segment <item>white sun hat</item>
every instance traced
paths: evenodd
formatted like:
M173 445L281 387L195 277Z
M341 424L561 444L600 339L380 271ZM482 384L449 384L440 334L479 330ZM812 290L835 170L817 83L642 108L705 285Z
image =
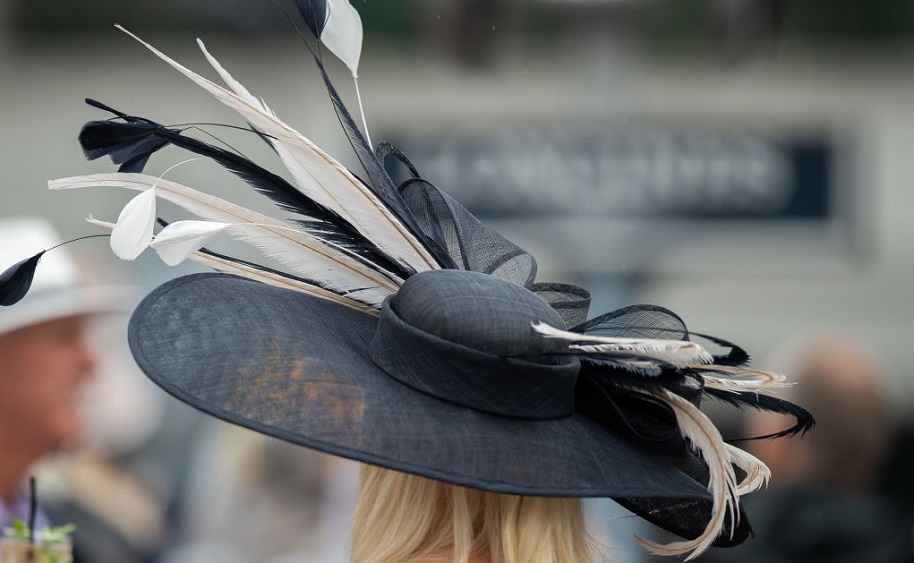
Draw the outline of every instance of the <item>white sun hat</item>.
M78 315L108 312L129 311L135 302L131 288L120 286L94 287L86 284L81 278L79 269L67 248L61 247L45 254L41 259L28 295L13 307L0 307L0 334L54 319ZM0 269L48 249L62 241L49 221L37 216L0 218Z

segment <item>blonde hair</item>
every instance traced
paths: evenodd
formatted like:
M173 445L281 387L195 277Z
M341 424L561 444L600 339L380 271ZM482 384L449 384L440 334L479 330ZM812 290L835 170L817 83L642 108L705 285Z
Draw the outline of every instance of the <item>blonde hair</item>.
M351 529L352 538L351 563L405 563L432 557L447 557L447 562L468 563L475 555L490 563L593 563L586 543L581 500L574 498L548 498L501 494L481 491L368 465L363 465L357 502Z

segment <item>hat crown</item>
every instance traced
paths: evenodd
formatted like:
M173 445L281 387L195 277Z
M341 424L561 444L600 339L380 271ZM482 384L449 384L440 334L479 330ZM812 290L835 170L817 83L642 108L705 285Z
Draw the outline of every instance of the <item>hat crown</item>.
M417 274L407 279L389 305L403 321L415 328L443 339L479 351L506 357L530 357L562 351L562 345L559 341L542 338L531 329L532 323L543 322L558 328L565 328L565 324L557 312L542 299L522 286L481 273L461 270L432 270Z
M532 329L533 323L540 321L563 327L562 319L547 303L521 286L480 273L456 270L436 270L419 273L409 278L396 295L386 300L374 335L369 345L369 355L372 361L394 379L414 389L441 399L480 411L518 418L551 419L570 416L574 411L574 390L580 363L576 358L551 353L559 351L555 343L543 338Z

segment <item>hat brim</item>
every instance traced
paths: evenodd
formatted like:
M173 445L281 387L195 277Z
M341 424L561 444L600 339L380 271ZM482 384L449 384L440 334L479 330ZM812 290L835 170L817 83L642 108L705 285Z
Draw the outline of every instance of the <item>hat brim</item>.
M116 286L110 287L76 287L54 290L46 294L40 292L28 295L13 307L5 307L0 315L0 335L51 320L69 317L108 313L128 313L138 300L139 295L135 288Z
M155 382L178 399L218 418L297 444L360 461L457 484L495 492L544 496L595 497L658 497L710 500L708 491L685 473L580 414L553 420L521 420L481 412L437 399L397 382L369 360L366 350L378 321L375 317L317 298L224 274L197 274L170 281L150 294L135 311L129 326L129 344L140 367Z

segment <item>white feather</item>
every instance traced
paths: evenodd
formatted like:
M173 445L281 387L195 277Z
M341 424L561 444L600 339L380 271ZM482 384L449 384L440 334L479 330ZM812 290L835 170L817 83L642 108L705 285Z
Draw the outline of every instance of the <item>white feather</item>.
M711 518L702 534L695 539L662 544L639 537L635 538L641 545L653 553L660 555L678 555L691 552L685 561L692 560L710 547L723 529L726 513L730 514L731 522L738 522L738 502L736 498L736 477L730 462L730 456L719 432L710 420L696 407L688 401L669 391L663 390L653 396L670 406L675 414L680 431L691 443L708 465L709 471L708 489L713 495Z
M154 188L139 194L130 200L122 210L114 227L110 239L110 246L114 254L121 259L131 261L136 259L151 243L153 235L153 228L156 216L156 197Z
M175 266L181 263L210 242L232 225L228 223L208 221L184 220L169 224L156 235L150 246L155 250L164 263L170 266Z
M157 196L172 202L205 219L233 224L231 234L254 245L282 262L300 276L326 284L335 290L343 292L359 290L359 299L379 307L384 298L399 289L399 279L392 280L357 261L345 250L320 240L310 233L297 230L280 221L171 181L162 180L148 175L115 173L66 178L49 182L50 189L69 189L96 186L124 188L145 191L155 186Z
M534 330L545 337L569 341L569 349L589 353L597 353L610 355L614 353L625 354L633 354L662 361L674 365L690 364L695 362L708 363L712 361L711 355L698 344L687 341L638 338L608 337L589 335L562 330L551 326L545 323L540 322L533 325Z
M181 65L121 27L117 26L167 63L213 95L224 104L234 109L256 128L271 137L270 141L302 191L315 200L343 216L357 229L392 257L403 261L419 271L437 268L436 260L409 231L364 184L352 175L348 170L302 135L265 110L260 102L254 102L213 83Z
M725 444L729 457L730 462L743 470L746 474L745 478L737 485L736 492L739 496L753 492L766 485L770 479L771 475L770 469L759 459L745 451L730 444Z
M357 72L363 40L363 29L359 13L347 0L327 0L328 18L319 38L322 43L348 67L352 74L353 78L357 78Z

